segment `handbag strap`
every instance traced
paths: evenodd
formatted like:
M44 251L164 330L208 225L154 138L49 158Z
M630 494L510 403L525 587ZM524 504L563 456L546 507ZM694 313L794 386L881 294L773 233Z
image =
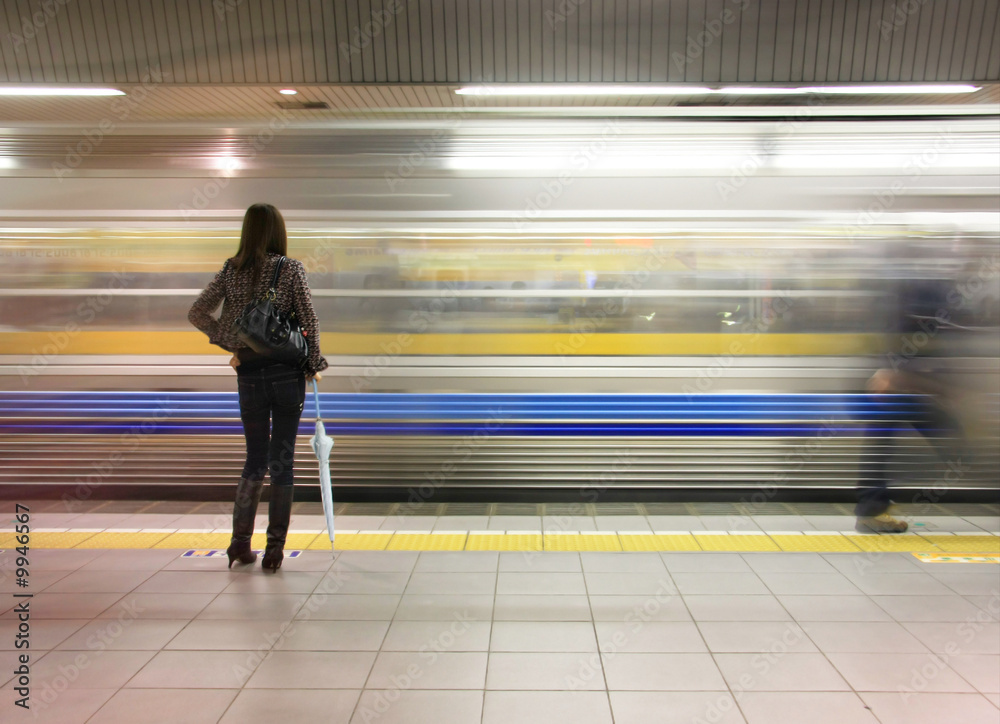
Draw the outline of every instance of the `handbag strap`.
M281 269L286 258L285 256L281 256L278 261L275 268L269 289L264 298L267 298L273 300L276 296L276 289Z

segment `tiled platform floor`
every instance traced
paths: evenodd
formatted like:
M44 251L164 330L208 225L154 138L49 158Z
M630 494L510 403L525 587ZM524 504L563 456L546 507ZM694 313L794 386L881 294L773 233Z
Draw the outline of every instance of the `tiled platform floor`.
M850 553L772 552L305 551L272 576L256 565L227 571L224 558L183 558L181 549L31 549L29 588L16 586L15 551L0 553L0 680L4 681L0 722L220 722L245 724L309 721L394 724L601 723L895 724L1000 723L1000 565L985 563L925 563L911 553L868 551ZM80 530L154 527L127 517L158 516L155 527L216 529L214 519L198 523L187 515L216 517L225 511L89 511L63 520L41 506L32 509L33 525ZM845 531L852 519L833 507L777 516L723 513L730 532ZM31 713L15 707L16 592L30 592ZM974 507L963 518L945 509L912 521L933 534L972 533L977 539L1000 531L1000 520L991 508ZM490 514L481 530L546 530L545 508L528 521ZM674 531L719 531L719 521L691 510L670 517ZM356 529L400 531L414 516L373 515ZM656 531L656 515L645 509L613 523L619 537L641 523ZM292 529L315 525L315 510L298 508ZM416 529L455 522L455 516L434 516ZM598 529L613 516L580 517ZM751 528L732 527L742 517Z

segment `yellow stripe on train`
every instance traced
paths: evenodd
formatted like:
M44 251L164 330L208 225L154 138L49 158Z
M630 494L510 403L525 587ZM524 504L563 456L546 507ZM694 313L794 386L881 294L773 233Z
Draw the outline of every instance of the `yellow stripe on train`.
M874 354L884 345L884 336L875 334L617 334L528 333L405 334L324 333L321 338L323 352L328 355L425 355L620 356L738 356L749 355L780 356L848 356ZM0 354L53 356L58 355L199 355L222 354L220 348L211 345L202 333L195 331L80 331L73 334L56 331L52 332L0 332Z

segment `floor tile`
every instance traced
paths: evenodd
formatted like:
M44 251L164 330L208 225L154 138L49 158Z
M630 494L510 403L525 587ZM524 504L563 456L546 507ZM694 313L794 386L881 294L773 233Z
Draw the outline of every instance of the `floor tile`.
M929 692L973 692L974 688L956 673L940 658L934 654L832 653L827 655L831 662L856 691L896 692L914 690Z
M248 574L235 576L221 592L229 594L310 594L316 591L324 581L335 576L325 574L319 571L291 571L282 569L281 575ZM330 586L335 586L335 579Z
M805 653L817 651L816 647L798 624L793 622L698 622L698 626L710 651L714 653L745 653L788 652Z
M487 621L468 621L457 618L450 621L394 621L389 628L381 645L383 651L406 651L459 652L486 651L490 650L491 623Z
M772 724L801 721L805 716L810 724L880 724L867 708L865 703L856 693L822 692L744 692L740 698L740 706L748 724Z
M543 532L588 531L594 531L598 529L594 516L543 516L542 520Z
M120 593L73 593L67 592L59 593L55 592L49 593L43 592L33 596L30 605L30 614L33 620L48 619L93 619L111 607L119 603L126 594Z
M357 690L320 690L298 689L285 690L265 689L243 689L221 719L218 724L274 724L278 722L322 722L326 724L348 724L361 693Z
M397 686L407 689L470 689L483 690L485 682L488 656L486 652L440 652L430 650L421 652L379 652L365 687L371 689L387 689ZM401 681L408 682L402 686Z
M132 724L138 720L140 711L142 724L173 724L178 721L187 724L215 724L233 701L237 694L237 689L176 690L170 689L142 689L126 688L118 691L87 724Z
M388 516L383 521L379 527L380 530L404 531L408 530L425 531L432 531L438 520L437 516Z
M682 598L696 621L788 621L793 619L776 597L769 595L686 595Z
M659 573L649 572L632 573L634 572L613 573L591 572L586 571L584 575L588 595L646 595L669 596L678 594L677 588L665 570Z
M362 693L350 724L369 724L376 721L380 724L481 724L482 718L484 691L437 691L401 690L396 688L385 690L367 690Z
M726 685L711 655L699 653L622 653L602 656L607 679L607 688L611 691L721 691L726 689Z
M695 722L711 722L715 724L746 724L731 694L727 691L669 692L631 692L611 691L610 696L615 724L691 724Z
M47 619L37 625L31 625L28 634L31 650L36 651L48 651L56 647L83 627L89 625L87 619L71 619L65 620ZM19 631L19 621L12 615L0 620L0 650L16 651L17 635Z
M116 693L116 689L66 689L58 692L50 687L40 690L37 686L31 694L30 705L30 712L24 712L24 716L11 716L4 721L16 722L20 719L40 724L85 724L101 706ZM12 701L7 701L4 706L14 706Z
M832 653L928 653L929 649L901 625L895 622L809 622L804 624L805 631L821 651Z
M918 623L910 622L903 624L906 630L918 639L932 651L953 656L957 650L967 654L1000 654L1000 623L985 623L974 619L958 624L953 622L945 623Z
M941 724L945 722L959 722L963 724L996 724L998 720L998 709L980 694L949 694L919 693L902 695L897 692L893 693L862 693L861 697L871 708L872 712L882 724Z
M1000 657L993 655L962 654L951 656L946 660L949 666L979 691L985 694L1000 694Z
M726 653L715 655L715 659L726 681L735 692L752 691L849 691L849 685L822 654L802 653L783 654L776 651L767 655Z
M196 620L188 622L163 648L169 650L248 651L269 649L273 643L283 636L289 628L290 622L285 620Z
M238 573L224 572L189 571L159 571L151 575L135 589L137 593L219 593L239 579L250 579L254 577Z
M727 572L723 575L718 572L706 572L696 573L671 571L671 577L679 590L683 595L692 594L767 594L772 592L755 573Z
M260 594L252 595L223 593L218 595L201 611L197 615L198 619L241 620L264 619L269 620L288 620L293 618L309 597L304 594Z
M346 594L402 594L413 574L408 571L347 571L334 569L324 577L325 583L324 590L329 593Z
M542 518L539 516L525 516L501 515L499 516L492 516L486 529L489 530L499 530L528 531L541 532L542 528Z
M421 553L414 569L414 573L435 573L489 572L494 573L498 570L499 560L499 553L490 551L463 551L457 552L431 551Z
M126 684L127 688L206 689L237 689L244 686L263 656L259 651L160 651Z
M274 643L273 650L306 651L378 651L390 626L390 621L377 621L355 620L346 621L330 620L313 621L309 620L295 620L282 632L281 637Z
M460 531L477 530L486 530L489 523L489 516L439 516L433 530L438 531L449 531L456 530Z
M595 624L600 650L604 653L707 653L708 649L698 627L692 622L645 622L634 620L627 623L599 622Z
M348 571L412 571L418 560L420 553L409 551L342 551L331 567L331 571L343 570Z
M578 595L587 593L583 573L539 572L514 572L500 571L497 577L496 594L521 594L525 595L548 594L574 594Z
M494 599L493 595L441 595L427 594L411 595L407 594L402 597L395 618L399 620L441 620L450 621L460 617L466 619L490 621L492 617Z
M862 592L848 579L840 573L798 573L760 572L760 576L769 591L776 595L857 595Z
M858 595L853 596L849 595L828 596L818 595L782 595L777 597L780 604L798 621L836 622L843 621L891 621L891 616L871 599L866 596Z
M75 651L54 651L44 655L40 660L33 662L31 669L33 682L38 689L43 689L47 684L58 691L67 687L73 689L116 689L123 686L155 656L153 651L114 651L98 650L85 652Z
M375 652L319 652L297 651L271 651L263 660L246 683L246 689L363 689L376 657Z
M396 612L402 596L396 595L360 595L319 593L311 595L296 613L295 619L312 620L391 620Z
M550 691L605 690L604 675L599 655L595 653L533 653L490 653L486 684L487 690L546 690Z
M851 579L853 585L869 596L891 595L923 595L927 596L946 595L955 593L946 586L930 575L922 573L872 573L866 575L858 576Z
M656 553L583 552L579 554L583 570L588 573L613 573L617 574L632 573L656 574L666 577L666 567L661 556Z
M879 595L870 599L888 613L894 619L901 622L960 622L970 618L975 619L980 609L960 596Z
M570 692L536 691L486 691L482 724L509 724L514 721L520 724L552 724L556 722L572 722L576 724L612 724L612 720L608 696L603 692L577 691Z
M110 651L161 650L188 622L184 620L171 620L99 619L88 623L58 646L58 650L97 651ZM49 627L47 622L43 628Z
M1000 601L1000 572L996 571L996 566L985 566L985 564L969 564L981 566L974 571L956 572L935 570L933 576L938 581L954 592L963 595L976 595L997 596Z
M671 573L751 573L752 571L747 562L741 554L735 553L676 552L678 553L661 553L661 558Z
M646 532L652 532L652 528L644 516L633 515L631 516L611 516L599 515L594 518L596 530L603 531L619 531Z
M646 517L650 526L653 531L685 531L706 530L705 525L698 516L694 516L680 515L676 516L662 515L650 515Z
M586 622L519 622L499 621L494 623L489 649L498 652L594 652L598 650L593 624Z
M575 552L558 552L539 554L535 552L501 552L499 560L499 572L578 572L582 570L580 554Z
M816 530L812 523L800 516L788 515L766 516L768 515L755 515L753 518L754 523L762 530L766 532L784 532L811 531Z
M768 572L785 573L832 573L836 571L831 565L820 553L793 553L787 552L777 553L769 552L767 553L746 553L741 555L751 569L758 573Z
M691 620L691 616L681 596L613 596L598 595L589 597L594 621L682 621Z
M496 571L486 572L456 572L452 573L434 572L418 572L414 571L411 575L408 583L405 588L406 594L422 595L426 594L463 595L492 595L495 591L497 583L497 575Z
M824 558L831 566L850 578L854 578L876 573L908 573L923 572L917 559L911 553L876 553L854 554L837 553L835 554L824 554Z
M587 596L561 595L496 595L493 617L495 621L592 621L590 601Z

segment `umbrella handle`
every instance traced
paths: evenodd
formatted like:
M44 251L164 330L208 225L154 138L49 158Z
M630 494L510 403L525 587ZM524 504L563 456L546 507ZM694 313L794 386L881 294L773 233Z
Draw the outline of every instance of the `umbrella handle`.
M316 409L316 421L319 422L321 421L321 415L319 403L319 397L318 386L315 378L311 379L314 395L314 401Z

